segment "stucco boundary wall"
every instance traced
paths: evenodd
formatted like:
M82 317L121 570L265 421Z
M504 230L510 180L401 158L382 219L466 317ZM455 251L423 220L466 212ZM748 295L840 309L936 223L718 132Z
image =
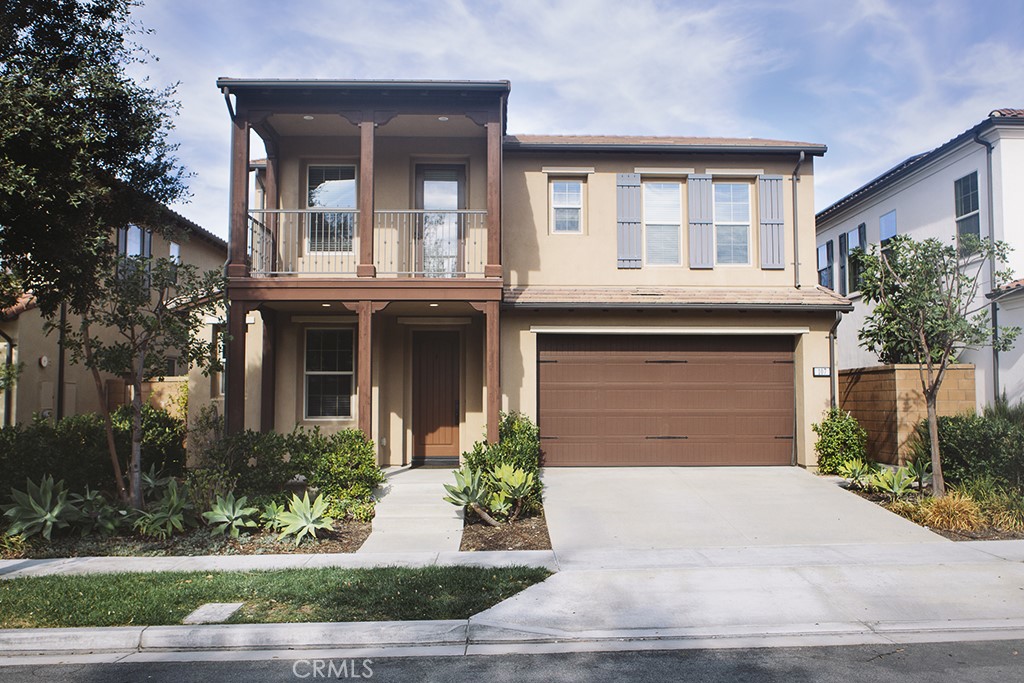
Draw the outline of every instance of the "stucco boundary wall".
M889 464L904 464L910 454L910 441L918 423L928 416L918 366L913 364L901 364L839 370L839 404L856 419L868 433L867 452L870 459ZM975 412L975 365L962 363L948 368L938 396L937 411L940 416Z

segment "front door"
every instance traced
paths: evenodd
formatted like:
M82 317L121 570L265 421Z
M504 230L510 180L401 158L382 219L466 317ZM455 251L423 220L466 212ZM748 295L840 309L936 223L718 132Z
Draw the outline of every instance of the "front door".
M446 466L457 465L459 454L459 429L460 417L459 394L459 332L441 331L413 332L413 370L412 393L414 464Z
M417 207L423 211L417 242L417 272L428 277L454 277L464 273L462 252L464 239L462 218L457 210L465 208L465 167L458 165L417 165Z

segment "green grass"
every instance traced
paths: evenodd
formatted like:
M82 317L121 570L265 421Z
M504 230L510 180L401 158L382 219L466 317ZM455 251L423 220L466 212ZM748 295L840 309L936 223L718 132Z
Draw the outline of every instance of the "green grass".
M244 572L174 572L37 577L0 580L0 628L83 627L180 624L184 617L202 604L210 602L245 602L229 623L328 622L463 619L488 608L551 575L547 570L527 567L489 568L451 566L447 567L348 569L331 568Z

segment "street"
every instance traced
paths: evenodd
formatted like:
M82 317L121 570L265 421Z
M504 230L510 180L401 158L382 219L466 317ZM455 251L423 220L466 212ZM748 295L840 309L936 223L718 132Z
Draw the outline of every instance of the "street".
M822 681L893 682L905 683L946 681L1007 683L1024 677L1023 640L888 645L755 649L692 650L451 657L409 657L366 660L345 658L341 652L333 660L305 660L129 663L123 664L0 667L0 683L28 681L119 683L188 683L204 681L231 683L271 681L368 680L389 682L434 681L440 682L483 681L488 683L628 681L647 682L671 681L785 683Z

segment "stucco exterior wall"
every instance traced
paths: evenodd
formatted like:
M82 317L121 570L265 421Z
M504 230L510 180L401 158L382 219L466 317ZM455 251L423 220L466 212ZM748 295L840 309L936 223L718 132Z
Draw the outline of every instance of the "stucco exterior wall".
M793 286L793 173L797 159L741 156L647 155L526 154L517 152L505 154L503 184L503 260L507 285L606 285L777 286ZM617 269L616 178L617 173L632 173L638 169L680 169L699 174L711 171L715 180L751 183L750 265L719 265L712 269L698 270L688 268L685 175L682 171L674 175L641 174L643 181L683 181L681 239L681 266L646 266L637 270ZM785 218L785 270L760 269L757 182L757 174L782 175ZM550 178L585 178L584 205L584 228L582 234L553 234L550 228ZM800 256L802 281L811 287L816 281L812 233L814 222L813 163L809 157L800 168L797 218L801 229ZM570 170L545 172L545 168L594 170L584 174Z
M757 328L780 330L807 329L804 333L795 335L796 452L798 465L812 469L817 468L811 424L820 420L822 413L828 409L830 400L829 377L812 377L813 367L827 367L829 362L828 332L835 317L827 314L774 314L683 312L676 313L594 312L531 312L504 312L501 327L502 349L501 377L503 396L503 409L523 412L536 421L538 417L537 352L537 333L530 329L534 326L553 326L569 328L605 327L665 327L678 328L680 334L686 334L686 328L702 328L735 329L739 334Z

